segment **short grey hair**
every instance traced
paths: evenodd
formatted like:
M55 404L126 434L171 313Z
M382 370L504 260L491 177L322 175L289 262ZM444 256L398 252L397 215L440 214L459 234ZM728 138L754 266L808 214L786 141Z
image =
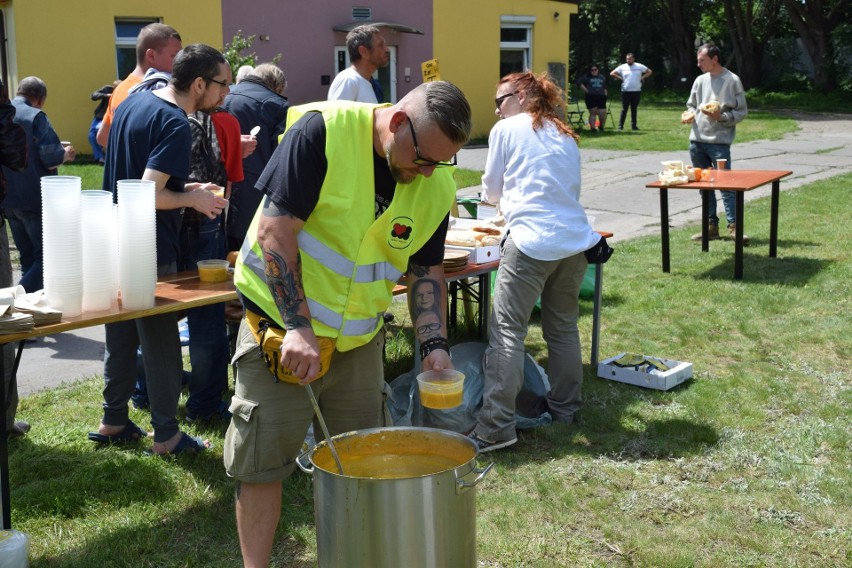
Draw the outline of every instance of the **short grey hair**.
M20 81L16 94L18 96L22 96L31 101L37 101L47 96L47 88L45 82L40 78L33 76L29 76Z
M456 144L462 145L468 142L472 126L471 108L462 91L455 85L446 81L434 81L421 84L413 90L400 101L404 108L413 110L411 114L429 122L436 124L447 138ZM411 105L405 100L410 98Z
M241 65L237 71L235 78L235 83L239 83L255 69L252 65Z
M247 76L256 78L271 90L282 96L287 84L286 77L283 71L275 63L263 63L254 68Z
M359 47L363 46L371 51L373 44L373 39L375 34L380 34L380 29L373 25L366 24L356 27L347 34L346 41L349 57L351 62L355 62L361 59L361 55L359 51Z

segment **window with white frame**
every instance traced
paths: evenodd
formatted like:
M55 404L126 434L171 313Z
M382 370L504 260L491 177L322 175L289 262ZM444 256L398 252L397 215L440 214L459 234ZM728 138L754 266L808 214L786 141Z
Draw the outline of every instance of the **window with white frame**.
M501 16L500 45L500 78L512 72L521 72L531 68L532 56L532 37L535 18L530 16Z
M141 30L146 26L151 23L159 22L159 19L116 19L115 24L116 56L117 79L123 79L135 68L137 63L136 56L136 45L138 36Z

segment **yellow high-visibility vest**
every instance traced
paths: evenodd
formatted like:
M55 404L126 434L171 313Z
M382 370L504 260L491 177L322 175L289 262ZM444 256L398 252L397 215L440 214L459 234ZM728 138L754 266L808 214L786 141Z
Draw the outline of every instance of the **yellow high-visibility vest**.
M437 168L429 178L418 176L411 184L397 184L394 196L387 210L377 220L375 216L375 188L373 170L373 111L377 106L337 101L317 103L289 108L288 127L306 112L322 112L327 131L326 152L328 168L317 205L297 237L301 257L303 283L315 335L336 339L338 351L347 351L367 343L382 327L384 313L392 300L392 290L407 269L409 257L420 249L431 237L451 208L456 191L451 168ZM280 325L284 324L266 283L263 257L256 237L262 205L254 217L236 264L235 281L237 289Z

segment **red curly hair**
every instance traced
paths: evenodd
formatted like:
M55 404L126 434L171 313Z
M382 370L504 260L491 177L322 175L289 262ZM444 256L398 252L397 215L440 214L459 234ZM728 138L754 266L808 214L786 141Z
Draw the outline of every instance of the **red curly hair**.
M547 73L536 75L530 71L507 74L499 81L498 86L507 83L512 86L512 90L523 91L526 96L526 106L524 110L533 117L533 126L534 130L541 128L546 120L552 121L559 131L577 141L580 139L576 133L564 120L566 110L563 92L549 77Z

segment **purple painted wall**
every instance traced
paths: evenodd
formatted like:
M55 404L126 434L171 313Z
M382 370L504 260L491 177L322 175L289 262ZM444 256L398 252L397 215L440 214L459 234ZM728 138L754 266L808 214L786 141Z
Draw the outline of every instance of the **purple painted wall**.
M333 27L353 22L352 4L338 0L251 0L222 0L223 44L230 42L239 29L244 36L256 35L252 50L257 54L259 63L269 61L277 54L283 54L279 63L289 81L285 94L293 105L326 98L328 86L321 84L321 76L335 76L334 45L345 46L345 33L333 31ZM356 5L372 7L372 22L384 21L415 27L425 35L402 33L383 28L383 34L389 46L397 46L396 77L396 99L400 98L421 82L420 64L433 58L432 1L402 2L395 0L372 0L370 4L360 3ZM406 67L410 69L410 82L406 82L404 71Z

